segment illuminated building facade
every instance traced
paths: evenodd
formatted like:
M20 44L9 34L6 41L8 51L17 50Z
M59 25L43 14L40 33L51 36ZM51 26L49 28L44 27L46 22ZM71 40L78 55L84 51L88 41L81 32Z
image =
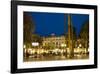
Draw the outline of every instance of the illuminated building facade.
M43 47L48 46L50 46L56 48L66 47L67 46L65 36L50 36L48 37L43 37L43 39L42 43Z

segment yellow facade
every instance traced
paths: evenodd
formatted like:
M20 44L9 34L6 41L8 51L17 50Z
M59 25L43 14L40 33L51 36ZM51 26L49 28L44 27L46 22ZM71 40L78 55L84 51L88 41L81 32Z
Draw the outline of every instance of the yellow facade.
M65 36L51 36L49 37L43 37L42 45L44 45L42 46L52 45L57 48L64 46L66 46L66 40Z

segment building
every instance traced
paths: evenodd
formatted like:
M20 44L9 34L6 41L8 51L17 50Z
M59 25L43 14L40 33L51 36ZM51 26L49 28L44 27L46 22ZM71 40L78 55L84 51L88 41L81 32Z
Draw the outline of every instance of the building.
M64 35L60 36L57 36L53 35L52 37L52 35L48 37L43 37L42 46L44 47L48 47L46 46L54 48L60 48L68 46L66 44L66 39Z

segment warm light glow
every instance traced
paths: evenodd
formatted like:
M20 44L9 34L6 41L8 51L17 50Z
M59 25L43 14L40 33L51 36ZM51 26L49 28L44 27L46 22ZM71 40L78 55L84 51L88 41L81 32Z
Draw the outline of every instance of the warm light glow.
M66 47L66 44L61 44L61 47Z
M70 53L70 49L68 48L67 47L67 52Z
M24 50L26 47L26 45L24 45Z
M33 55L35 52L35 50L32 50Z
M26 54L27 50L27 49L25 49L24 51Z
M80 45L79 43L79 47L82 47L81 43Z
M41 52L42 53L45 51L42 49Z
M57 51L60 50L56 48L55 50Z
M80 48L78 47L77 47L78 49Z
M28 53L32 54L33 50L32 52L32 49L28 49Z
M39 46L39 43L38 42L34 42L33 41L32 46Z

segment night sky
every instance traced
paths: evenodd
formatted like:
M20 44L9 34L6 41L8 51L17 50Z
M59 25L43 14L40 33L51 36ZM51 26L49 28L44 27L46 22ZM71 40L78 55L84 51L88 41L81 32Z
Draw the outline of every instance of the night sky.
M38 34L41 36L47 36L53 34L55 34L57 36L66 34L64 32L64 13L50 13L36 12L27 12L31 17L32 15L32 20L34 21L35 25L35 32L33 33ZM82 27L83 23L85 23L88 19L89 21L89 15L83 14L71 14L72 20L71 18L72 24L75 28L76 30L76 34L79 35L81 27ZM68 18L66 14L66 25L68 25ZM68 27L65 28L68 30Z

